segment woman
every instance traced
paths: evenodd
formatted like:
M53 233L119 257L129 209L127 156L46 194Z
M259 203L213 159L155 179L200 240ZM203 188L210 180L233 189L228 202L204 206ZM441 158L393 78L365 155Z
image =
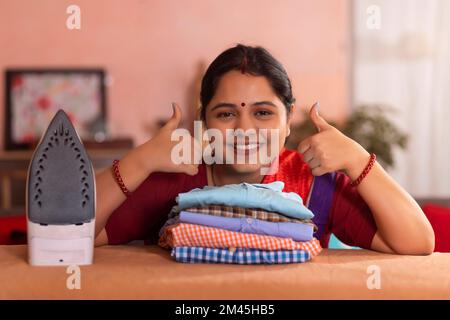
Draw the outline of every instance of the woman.
M331 196L329 206L315 221L321 229L317 235L325 247L332 232L346 244L388 253L424 255L434 251L434 231L419 206L410 195L395 182L363 147L343 134L324 120L319 114L317 104L310 109L310 116L317 129L317 133L301 142L297 151L284 150L283 145L290 131L290 123L295 106L290 81L282 65L263 48L238 45L223 52L210 65L202 80L200 117L206 128L218 130L225 135L227 129L257 130L266 129L276 129L279 134L278 140L269 143L278 145L279 157L278 173L271 175L261 175L262 163L220 164L175 164L171 158L171 152L177 142L171 140L171 134L177 127L181 119L181 109L174 103L172 117L152 139L129 152L113 170L107 169L96 176L97 191L96 244L120 244L139 239L156 242L159 229L164 223L178 193L210 185L218 186L243 182L254 183L266 183L278 180L285 181L285 191L297 192L308 204L317 203L323 208L322 192L313 193L314 185L320 183L319 177L326 177ZM241 145L224 146L224 150L230 152L249 147L248 142Z

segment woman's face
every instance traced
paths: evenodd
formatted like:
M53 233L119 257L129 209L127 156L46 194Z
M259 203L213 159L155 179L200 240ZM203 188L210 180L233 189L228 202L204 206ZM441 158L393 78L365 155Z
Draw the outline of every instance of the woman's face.
M215 94L205 110L205 124L207 129L217 129L221 132L223 139L223 149L224 159L232 153L235 161L231 164L227 164L235 171L241 173L249 173L258 170L263 166L268 167L261 160L260 156L254 156L254 153L259 154L259 150L266 150L263 154L273 155L270 150L276 150L276 156L280 151L289 133L290 118L287 114L286 108L273 90L268 80L263 76L254 76L233 70L228 72L221 77ZM238 130L245 132L256 132L255 140L250 139L250 135L240 139L227 140L227 129ZM238 154L245 156L245 163L237 163ZM266 139L260 139L261 129L267 129ZM278 132L278 136L272 136L270 128ZM256 158L258 161L251 160Z

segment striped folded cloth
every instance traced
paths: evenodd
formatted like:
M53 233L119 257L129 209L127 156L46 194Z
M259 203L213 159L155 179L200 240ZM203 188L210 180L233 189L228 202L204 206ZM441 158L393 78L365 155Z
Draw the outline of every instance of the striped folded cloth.
M173 248L171 254L175 259L176 261L186 263L216 263L239 264L275 264L298 263L303 263L311 259L309 252L302 250L289 250L267 251L256 249L247 249L239 248L235 249L217 248L191 247L182 246Z
M202 207L194 207L185 209L185 211L213 216L232 218L251 218L264 221L276 223L283 222L292 222L312 226L314 232L318 230L318 228L312 220L291 218L278 213L255 208L245 208L233 206L217 205L210 205ZM170 225L182 222L179 220L180 210L176 204L172 208L168 216L168 219L160 230L158 235L161 237L165 228Z
M316 232L317 226L309 219L301 219L291 218L275 212L266 211L262 209L254 208L246 208L233 206L217 205L208 205L210 206L198 207L191 207L184 210L190 212L206 214L216 216L238 218L244 218L249 217L270 222L291 222L307 224L313 225Z
M187 246L188 247L227 248L248 248L272 251L279 250L302 250L306 251L313 257L320 253L322 249L319 241L315 238L309 241L301 242L294 241L290 238L284 238L271 236L237 232L216 228L193 224L181 223L166 226L163 231L158 243L161 247L168 248Z

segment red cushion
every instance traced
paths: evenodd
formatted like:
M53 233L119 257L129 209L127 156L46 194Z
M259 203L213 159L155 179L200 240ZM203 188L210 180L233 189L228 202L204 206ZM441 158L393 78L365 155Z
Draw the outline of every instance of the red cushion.
M430 203L423 205L423 210L425 214L430 222L434 230L435 234L435 252L450 252L450 208L445 207Z
M26 234L26 215L20 215L18 216L4 217L0 217L0 245L22 244L26 243L26 237L23 236ZM16 235L16 237L13 236Z

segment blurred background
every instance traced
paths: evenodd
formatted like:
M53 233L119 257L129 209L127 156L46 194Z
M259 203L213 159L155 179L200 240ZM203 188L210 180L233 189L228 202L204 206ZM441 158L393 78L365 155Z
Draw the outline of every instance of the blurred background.
M10 227L3 219L3 236L16 224L16 230L20 231L24 210L26 169L33 149L57 108L65 109L81 134L96 168L103 168L131 148L148 140L171 115L171 101L179 102L183 111L183 126L190 129L197 113L200 79L209 63L222 51L239 43L264 46L284 64L292 81L297 103L293 129L288 146L293 147L311 132L311 126L304 114L315 101L320 101L322 115L371 151L375 152L391 175L424 206L429 205L442 209L450 206L450 57L450 1L446 0L209 0L73 0L0 0L0 102L0 140L1 216L10 218ZM8 232L9 242L15 235Z

